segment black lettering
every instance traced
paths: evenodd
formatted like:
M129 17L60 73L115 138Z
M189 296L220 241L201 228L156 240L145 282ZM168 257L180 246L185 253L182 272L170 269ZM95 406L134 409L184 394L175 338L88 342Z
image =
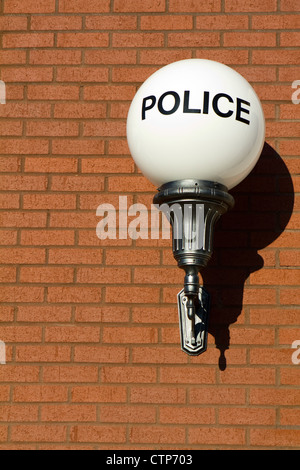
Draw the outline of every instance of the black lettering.
M160 97L158 104L158 109L161 114L166 115L170 115L174 113L178 110L180 103L180 99L179 94L173 91L170 91L165 93ZM175 101L174 103L174 107L173 108L169 110L165 110L163 107L163 102L164 100L168 95L173 96Z
M209 112L209 99L210 93L207 91L204 92L203 110L203 114L208 114Z
M216 95L213 100L213 108L216 114L221 117L223 118L227 118L233 115L233 111L231 110L230 110L226 113L221 112L218 107L218 105L219 99L224 97L225 98L231 103L235 102L234 101L230 96L224 93L220 93Z
M190 91L185 91L184 94L184 108L183 112L186 113L196 113L200 114L201 112L201 110L199 109L190 109L189 107Z
M146 118L146 111L150 110L151 109L155 106L156 102L156 97L152 95L143 99L142 110L142 120L145 120ZM145 106L147 105L147 101L148 101L151 100L151 102L149 106Z
M249 120L242 117L241 118L241 113L243 112L249 115L250 114L250 110L242 107L242 104L246 105L250 107L250 103L242 99L238 98L237 99L237 105L236 120L244 123L248 125L250 124L250 122Z

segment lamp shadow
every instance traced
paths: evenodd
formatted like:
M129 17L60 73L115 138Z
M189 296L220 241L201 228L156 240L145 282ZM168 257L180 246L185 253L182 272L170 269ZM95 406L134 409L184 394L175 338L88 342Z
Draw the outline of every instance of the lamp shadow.
M294 189L290 174L285 164L279 155L269 144L265 143L261 156L256 166L249 176L231 192L236 202L235 208L221 218L216 227L214 239L214 253L210 264L202 273L204 287L211 294L211 304L209 332L214 338L216 347L220 350L219 366L220 370L225 370L227 365L225 353L230 347L230 326L237 321L243 310L244 286L250 274L263 268L265 262L258 252L271 244L282 234L290 219L294 205ZM275 256L271 249L270 254Z

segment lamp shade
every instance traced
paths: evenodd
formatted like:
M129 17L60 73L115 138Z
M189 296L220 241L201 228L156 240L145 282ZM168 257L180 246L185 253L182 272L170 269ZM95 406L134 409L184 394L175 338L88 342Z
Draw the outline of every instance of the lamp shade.
M219 183L230 189L237 185L251 172L258 160L264 144L265 134L265 119L260 101L251 85L238 73L229 67L214 61L199 59L189 59L173 63L162 68L149 77L139 89L134 98L129 110L127 122L127 139L133 159L145 176L158 187L169 182L187 179L195 179Z

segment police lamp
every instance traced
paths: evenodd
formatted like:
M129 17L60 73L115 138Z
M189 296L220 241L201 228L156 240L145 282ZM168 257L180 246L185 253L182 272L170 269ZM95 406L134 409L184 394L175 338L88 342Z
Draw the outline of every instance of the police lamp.
M130 107L127 122L127 138L132 157L141 171L159 189L154 198L154 204L166 215L172 226L173 253L179 267L185 271L184 287L178 295L178 305L182 350L190 355L199 355L207 349L207 340L209 309L209 294L199 282L199 273L207 264L212 256L214 229L219 218L234 206L234 199L228 191L240 183L252 170L260 157L265 137L265 119L260 101L251 85L238 73L229 67L214 61L199 59L190 59L173 63L162 68L149 77L137 92Z

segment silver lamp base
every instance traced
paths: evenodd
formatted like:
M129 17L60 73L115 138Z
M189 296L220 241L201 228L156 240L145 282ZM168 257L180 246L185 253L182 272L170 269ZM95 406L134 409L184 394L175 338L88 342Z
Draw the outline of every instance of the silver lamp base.
M213 252L213 238L215 225L221 216L234 206L234 199L228 192L226 187L218 183L190 179L167 183L160 188L154 198L154 203L167 217L172 226L173 248L173 253L179 267L185 270L184 288L178 295L178 305L181 336L182 350L190 355L199 355L207 349L207 340L209 309L209 295L199 283L198 272L208 264Z

